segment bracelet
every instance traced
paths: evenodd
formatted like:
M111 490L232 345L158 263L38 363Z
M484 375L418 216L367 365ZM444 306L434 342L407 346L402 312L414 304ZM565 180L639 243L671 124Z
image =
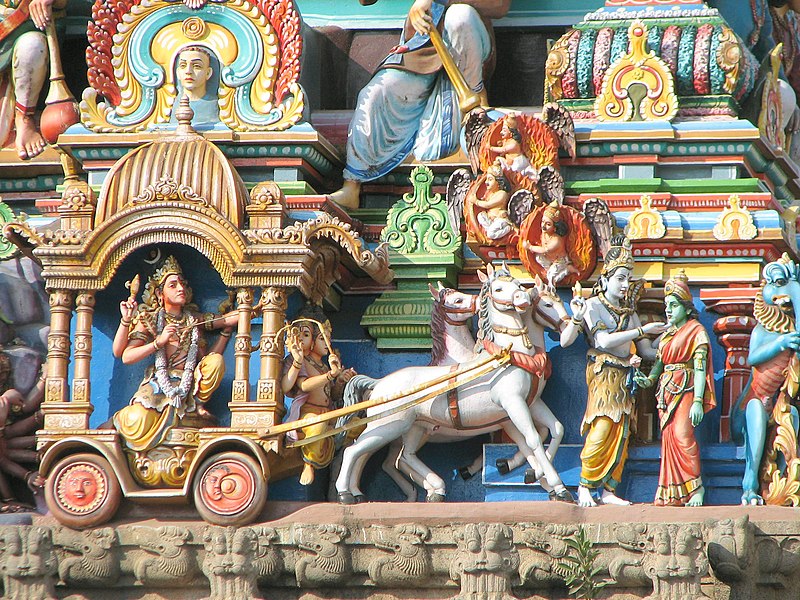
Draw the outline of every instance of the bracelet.
M698 403L702 404L703 402L703 398L694 397L693 400L694 403Z
M645 336L645 334L643 328L644 327L639 326L641 327L637 327L636 332L637 330L637 338L640 338Z
M330 371L326 373L326 375L327 379L332 382L337 377L333 375L332 374Z
M159 351L161 349L158 345L157 343L157 339L152 340L152 344L154 348L155 351Z
M576 319L573 317L572 316L571 320L573 324L580 326L584 323L582 322L584 321Z
M121 325L127 328L128 327L130 327L131 323L131 321L126 321L123 319L121 319L120 324Z
M293 360L292 367L293 367L297 369L301 369L302 367L302 362L294 361Z
M221 336L219 337L230 338L232 334L231 332L224 332L224 331L219 334Z

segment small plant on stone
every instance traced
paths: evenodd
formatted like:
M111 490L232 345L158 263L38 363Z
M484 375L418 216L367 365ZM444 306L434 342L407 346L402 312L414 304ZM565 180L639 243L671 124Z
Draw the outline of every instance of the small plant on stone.
M564 540L569 547L569 553L559 561L559 569L566 574L564 578L570 594L577 598L586 599L595 599L598 591L610 582L598 578L601 568L594 565L599 551L593 548L593 544L582 525L575 534Z

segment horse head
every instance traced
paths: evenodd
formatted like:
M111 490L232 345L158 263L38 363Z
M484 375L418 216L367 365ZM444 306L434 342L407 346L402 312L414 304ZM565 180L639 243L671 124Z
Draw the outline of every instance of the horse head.
M532 305L531 297L518 280L514 278L505 263L497 270L489 263L485 274L481 271L477 271L478 277L482 284L481 292L479 297L482 304L489 301L495 309L504 312L515 310L519 313L525 313L531 309Z
M533 315L543 326L558 330L560 329L560 323L569 316L561 298L558 295L555 289L550 286L537 275L534 279L534 286L529 291L534 308Z
M467 322L477 311L477 296L464 293L454 289L442 286L441 282L437 282L438 288L429 283L429 289L434 301L434 310L440 309L448 323L455 325Z

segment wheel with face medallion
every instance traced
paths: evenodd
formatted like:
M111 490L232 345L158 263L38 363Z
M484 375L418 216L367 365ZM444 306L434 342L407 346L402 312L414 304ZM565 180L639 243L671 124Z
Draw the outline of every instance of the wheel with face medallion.
M200 516L209 523L221 526L241 526L253 522L264 508L267 497L267 478L258 461L249 455L238 452L226 452L207 458L199 468L193 483L194 502Z
M64 456L53 467L47 477L45 487L45 500L50 511L59 522L73 529L83 529L97 526L107 522L115 515L122 499L121 489L113 469L109 462L102 456L85 453Z

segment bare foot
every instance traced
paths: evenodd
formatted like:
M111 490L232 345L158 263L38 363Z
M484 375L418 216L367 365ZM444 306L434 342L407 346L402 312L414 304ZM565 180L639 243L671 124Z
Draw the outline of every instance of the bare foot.
M601 497L601 502L604 504L620 506L628 506L632 504L630 501L625 500L618 497L612 492L608 490L604 490Z
M343 183L343 187L339 190L333 193L328 196L333 202L344 208L351 209L355 209L359 208L359 199L361 184L360 182L346 179Z
M314 480L315 476L315 472L314 467L306 463L303 468L299 481L301 485L310 485Z
M705 493L704 487L700 486L691 497L687 503L687 506L702 506L704 502L704 491Z
M594 507L598 505L592 496L590 489L582 485L578 487L578 502L579 506L584 507Z
M32 115L27 115L17 111L15 115L15 122L16 132L15 145L19 158L23 160L28 160L42 153L46 147L46 143L37 128L34 119Z

